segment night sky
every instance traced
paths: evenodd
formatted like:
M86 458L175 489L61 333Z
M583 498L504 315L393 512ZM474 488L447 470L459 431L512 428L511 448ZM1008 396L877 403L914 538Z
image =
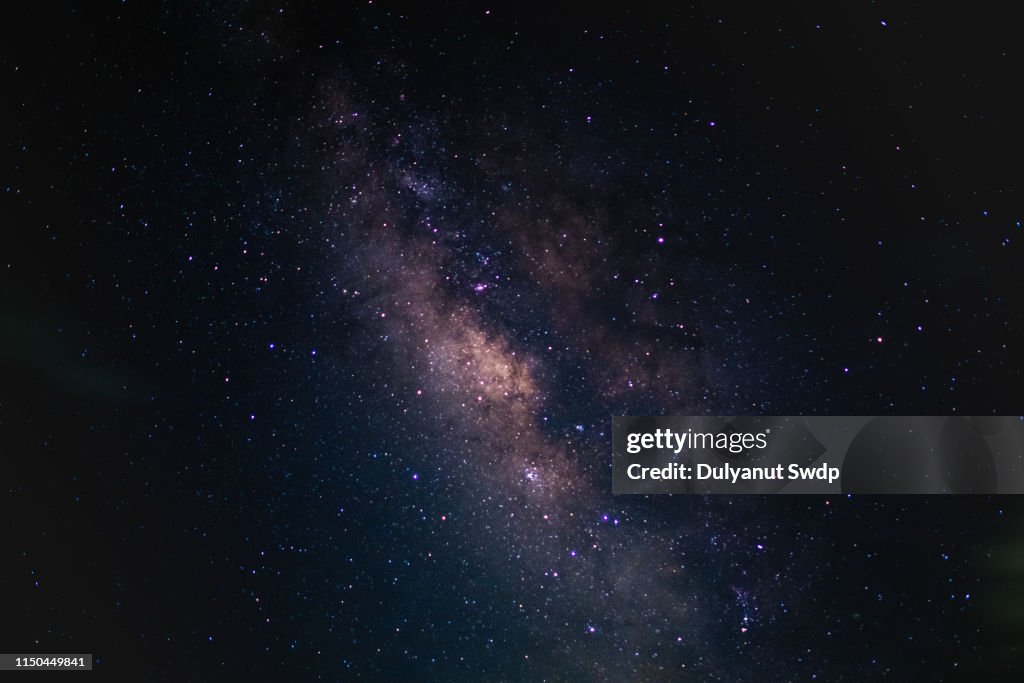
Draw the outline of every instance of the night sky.
M377 1L350 4L26 3L7 10L0 42L2 110L0 293L0 495L4 516L0 560L0 651L94 653L108 680L627 681L1017 680L1024 656L1024 501L1000 496L707 497L610 495L612 415L1020 415L1024 382L1023 46L1010 9L913 3L675 5L670 8L396 4Z

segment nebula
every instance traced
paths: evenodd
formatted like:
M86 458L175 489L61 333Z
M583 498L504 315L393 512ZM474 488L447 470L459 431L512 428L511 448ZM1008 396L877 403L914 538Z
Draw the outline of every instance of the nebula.
M599 213L574 210L556 187L524 213L500 190L478 189L498 181L483 172L462 181L496 202L464 212L451 208L467 190L445 179L444 161L433 158L443 143L404 151L401 130L375 136L376 119L388 119L370 107L360 107L360 131L337 133L352 117L334 112L321 128L323 163L316 171L332 201L327 223L340 253L330 277L344 283L336 293L339 307L358 312L368 348L388 355L390 369L381 380L425 438L423 451L408 456L430 462L434 476L456 484L447 489L462 511L463 541L473 561L483 564L499 592L519 595L513 612L531 611L559 633L559 652L523 655L522 670L539 676L555 655L566 675L605 680L638 677L671 680L694 659L694 647L717 628L686 593L707 591L686 569L687 527L637 528L612 499L606 440L544 426L558 411L555 384L565 379L566 357L574 359L571 373L592 404L627 407L629 396L681 406L698 373L691 340L679 345L680 327L663 324L641 304L620 331L601 323L602 298L624 277L609 264L613 241ZM526 320L501 316L501 303L480 299L481 257L464 258L482 251L502 253L503 273L489 282L504 296L537 302ZM328 112L359 98L333 89ZM481 211L487 218L476 239L460 226L476 222ZM623 653L659 651L658 659L639 663ZM529 331L538 322L551 332L538 341ZM635 299L636 282L625 284L627 302ZM716 657L706 652L695 657L709 667ZM444 128L413 120L413 127ZM614 650L599 636L614 637Z

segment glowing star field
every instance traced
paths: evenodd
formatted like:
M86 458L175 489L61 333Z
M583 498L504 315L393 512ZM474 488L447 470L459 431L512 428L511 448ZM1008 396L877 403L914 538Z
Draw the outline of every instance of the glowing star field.
M404 7L377 1L325 6L119 3L18 9L4 30L1 67L7 98L2 188L6 245L0 252L0 414L7 523L0 577L6 652L89 652L113 680L458 681L1017 680L1024 613L1018 603L1024 506L1011 496L612 496L611 417L649 415L1018 415L1024 366L1020 150L1019 39L1010 20L980 12L914 7L787 8L689 5L667 8Z

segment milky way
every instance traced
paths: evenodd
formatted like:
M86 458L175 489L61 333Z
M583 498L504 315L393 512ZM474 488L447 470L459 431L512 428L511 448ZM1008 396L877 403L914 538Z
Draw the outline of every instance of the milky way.
M479 157L457 172L444 144L445 124L416 116L415 102L394 92L376 93L392 106L371 105L334 82L311 118L324 163L314 171L329 198L326 237L338 255L322 276L333 282L335 305L358 314L365 337L360 353L385 355L379 381L415 437L380 445L396 452L408 471L387 486L435 484L448 511L428 521L454 534L453 552L480 572L476 578L506 600L487 620L502 614L539 640L506 653L515 677L542 677L552 669L569 679L674 678L688 668L699 676L729 668L714 638L743 639L751 628L766 628L799 602L798 592L817 580L805 575L794 585L776 572L748 575L742 568L729 586L714 584L728 573L702 567L719 552L756 554L753 530L718 535L707 530L725 520L720 507L676 501L671 523L646 520L644 509L611 498L607 453L608 419L574 424L554 392L557 383L568 383L577 403L597 407L598 414L625 414L638 405L663 405L682 412L699 404L701 354L697 336L671 318L673 307L647 305L685 287L686 272L645 258L643 272L615 260L616 241L601 197L568 198L578 183L568 177L540 184L511 168L504 174ZM664 225L651 225L649 250L654 254L664 242ZM629 320L617 329L608 323L608 298ZM725 595L726 613L710 611L708 595ZM517 640L505 627L491 626L491 639ZM558 163L537 151L530 164ZM392 124L393 108L403 109L404 124ZM456 582L450 587L456 597L464 588Z

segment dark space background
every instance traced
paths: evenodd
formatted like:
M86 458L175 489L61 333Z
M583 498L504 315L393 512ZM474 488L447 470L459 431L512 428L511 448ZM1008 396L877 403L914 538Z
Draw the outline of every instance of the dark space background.
M0 44L3 110L0 383L3 525L0 559L0 651L95 653L97 676L113 680L229 680L620 681L635 680L1016 680L1024 635L1024 505L1014 497L611 497L610 416L637 414L1021 414L1024 338L1021 39L1008 7L903 3L677 5L670 8L446 5L373 2L311 6L304 3L17 3L6 8Z

